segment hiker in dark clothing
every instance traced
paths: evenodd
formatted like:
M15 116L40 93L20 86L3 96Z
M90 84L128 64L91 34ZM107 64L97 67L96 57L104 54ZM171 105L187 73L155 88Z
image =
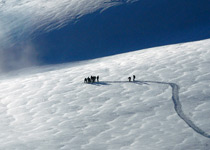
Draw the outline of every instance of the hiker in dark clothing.
M89 76L87 79L88 83L91 83L91 80Z
M97 76L97 82L99 82L99 76Z
M128 77L129 82L131 82L131 77Z
M96 76L91 76L91 80L93 84L94 83L96 79Z
M135 75L133 75L133 81L135 81Z
M84 81L84 83L87 83L87 78L85 78Z

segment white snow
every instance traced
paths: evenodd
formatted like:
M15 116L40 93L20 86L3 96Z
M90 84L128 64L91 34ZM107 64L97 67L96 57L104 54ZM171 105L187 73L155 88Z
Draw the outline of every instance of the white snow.
M48 149L53 150L77 150L81 149L90 150L170 150L206 150L210 149L210 122L209 118L210 110L210 39L207 40L152 48L108 57L83 62L66 64L55 66L49 66L27 69L9 74L0 77L0 117L1 121L0 128L0 149L5 150L44 150ZM84 78L93 75L100 75L100 83L88 84L83 83ZM135 74L137 82L128 82L127 77Z
M6 42L14 43L18 38L32 34L37 34L41 31L49 31L61 28L66 25L70 21L75 21L79 18L87 14L94 12L98 10L102 11L110 7L118 5L125 3L135 2L137 0L125 0L123 1L119 0L115 1L111 0L10 0L6 1L4 0L0 0L0 40L4 42L4 43L1 42L0 44L4 44ZM17 39L13 40L14 36Z

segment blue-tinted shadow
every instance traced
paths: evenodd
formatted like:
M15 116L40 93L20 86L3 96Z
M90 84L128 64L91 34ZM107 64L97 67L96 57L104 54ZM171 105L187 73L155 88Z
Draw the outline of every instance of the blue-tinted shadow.
M113 7L102 12L98 11L88 15L84 16L75 22L71 22L65 27L61 29L52 31L48 33L42 34L35 38L29 39L31 43L33 43L40 59L45 64L55 64L76 61L91 59L127 52L152 47L186 42L200 40L210 38L210 0L161 0L157 1L151 0L141 0L131 4L126 4Z

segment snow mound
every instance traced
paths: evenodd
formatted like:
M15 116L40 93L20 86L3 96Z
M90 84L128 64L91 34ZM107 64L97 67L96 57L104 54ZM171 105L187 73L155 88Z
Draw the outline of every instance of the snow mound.
M54 66L49 66L38 68L26 69L20 72L16 72L8 77L1 76L0 87L0 108L1 112L0 116L1 120L0 129L0 149L9 150L35 149L40 150L49 149L76 150L80 149L101 150L111 149L132 150L136 149L153 150L174 150L189 149L193 150L202 149L210 149L210 122L208 118L210 113L210 94L209 90L210 86L210 70L209 66L210 62L210 39L207 40L159 47L128 53L72 64L73 63ZM93 75L100 75L100 82L93 84L87 84L83 83L84 78ZM127 78L132 75L136 75L136 82L128 82Z

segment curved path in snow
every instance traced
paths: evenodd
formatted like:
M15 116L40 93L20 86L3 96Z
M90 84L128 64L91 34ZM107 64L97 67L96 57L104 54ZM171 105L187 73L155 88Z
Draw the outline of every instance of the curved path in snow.
M161 84L165 84L169 85L172 89L172 99L174 104L174 108L180 118L184 120L189 127L190 127L195 131L201 135L205 137L210 138L210 135L201 129L193 123L194 122L190 120L184 113L182 109L182 106L179 99L179 86L177 84L173 83L164 82L148 81L143 81L143 83L151 83ZM136 83L142 83L141 81L136 81Z
M179 99L179 86L177 84L173 83L166 82L150 81L136 81L134 82L130 82L128 83L142 84L154 83L155 84L162 84L169 85L172 89L172 99L174 104L174 108L180 118L185 121L186 124L196 132L201 135L205 137L210 138L210 135L201 129L193 123L194 122L190 120L184 113L182 109L182 106ZM129 82L127 81L108 81L104 82L95 83L97 84L108 85L106 84L113 83L127 83Z

